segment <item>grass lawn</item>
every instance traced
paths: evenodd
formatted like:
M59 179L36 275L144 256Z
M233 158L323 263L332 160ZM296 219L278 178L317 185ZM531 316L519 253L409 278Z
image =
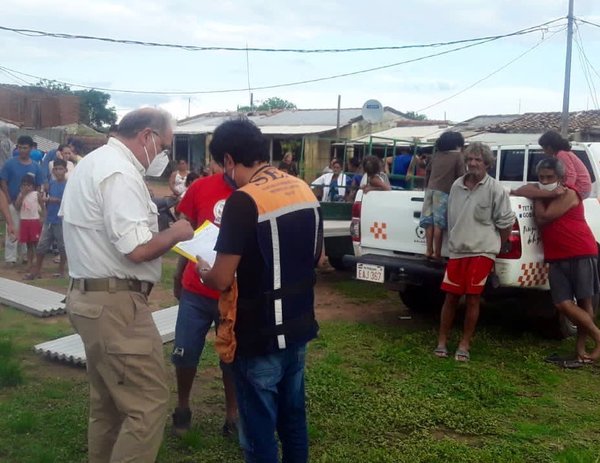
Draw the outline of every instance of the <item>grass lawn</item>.
M568 352L573 346L573 341L557 342L545 341L533 335L511 333L500 327L484 327L478 332L471 363L465 364L435 358L431 353L436 338L433 323L391 324L372 324L343 321L328 321L321 324L321 337L310 344L306 378L312 462L326 463L415 462L600 462L600 367L590 367L578 370L561 370L542 361L544 357L554 351ZM31 352L31 346L37 342L71 332L65 318L53 324L10 309L0 308L0 362L10 359L20 363L23 378L14 385L0 385L0 462L8 463L84 462L86 453L87 386L85 376L74 369L38 359ZM236 442L224 441L219 434L223 418L216 357L210 344L205 351L199 374L203 379L202 388L210 391L198 404L197 425L184 439L176 439L167 433L157 461L164 463L199 462L243 462ZM341 282L333 286L341 298L353 294L365 305L377 297L378 286Z

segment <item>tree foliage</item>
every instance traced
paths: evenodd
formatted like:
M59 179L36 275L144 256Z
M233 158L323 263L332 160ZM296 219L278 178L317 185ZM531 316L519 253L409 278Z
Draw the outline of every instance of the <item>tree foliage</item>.
M409 111L405 113L404 112L404 116L409 119L414 120L423 121L428 119L426 115L422 114L418 114L417 112L413 111Z
M117 114L115 108L108 105L111 97L110 94L93 89L73 91L68 85L52 80L43 79L34 85L54 92L78 96L80 103L80 122L90 126L98 130L102 130L109 126L117 121Z
M277 97L271 97L262 101L259 105L252 108L249 106L244 106L238 107L238 112L265 111L270 111L280 109L297 109L297 106L293 103L287 100Z

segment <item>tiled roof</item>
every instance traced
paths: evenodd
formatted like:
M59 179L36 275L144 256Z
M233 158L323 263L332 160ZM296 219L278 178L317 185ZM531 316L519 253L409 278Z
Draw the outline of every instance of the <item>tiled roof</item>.
M485 129L491 132L510 133L540 133L549 130L560 130L560 126L561 112L544 112L542 113L526 113L520 117L511 121L503 122L487 126ZM571 112L569 115L569 133L575 132L584 131L593 127L600 127L600 110L585 111Z

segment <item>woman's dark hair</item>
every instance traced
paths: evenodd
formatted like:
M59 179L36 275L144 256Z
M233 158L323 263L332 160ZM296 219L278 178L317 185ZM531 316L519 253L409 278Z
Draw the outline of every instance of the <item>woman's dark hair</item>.
M447 131L442 133L440 137L436 140L435 146L437 151L449 151L458 149L464 147L464 138L461 133L454 131Z
M69 145L66 144L59 144L59 145L56 149L56 151L58 151L62 152L63 149Z
M268 145L267 141L258 127L248 119L244 117L239 117L224 122L215 129L212 139L209 145L209 150L214 160L221 166L224 164L224 158L225 154L229 154L232 158L235 164L241 164L247 167L251 167L257 162L269 162L270 159Z
M550 147L554 152L563 151L571 151L571 146L569 141L564 138L556 131L551 130L546 132L539 138L538 143L542 148L546 147Z
M378 174L381 170L381 160L377 156L371 155L366 157L363 161L363 166L364 172L368 175L374 175Z
M189 187L194 181L200 177L201 176L197 173L193 171L192 171L186 176L185 185L187 187Z

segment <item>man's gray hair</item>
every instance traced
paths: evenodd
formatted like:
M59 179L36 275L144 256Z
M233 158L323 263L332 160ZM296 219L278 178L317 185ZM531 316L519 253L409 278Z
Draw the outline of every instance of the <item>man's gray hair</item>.
M486 144L482 142L471 142L464 151L465 157L471 154L479 154L486 165L489 167L493 166L495 162L495 157L490 147Z
M540 170L544 169L553 170L556 174L559 180L563 180L565 175L565 169L564 165L558 158L552 157L541 159L536 166L536 174L539 175Z
M167 111L161 108L141 108L130 112L125 115L118 124L118 134L125 138L129 139L133 138L140 132L145 129L150 128L163 136L168 129L173 129L175 122L171 114Z

